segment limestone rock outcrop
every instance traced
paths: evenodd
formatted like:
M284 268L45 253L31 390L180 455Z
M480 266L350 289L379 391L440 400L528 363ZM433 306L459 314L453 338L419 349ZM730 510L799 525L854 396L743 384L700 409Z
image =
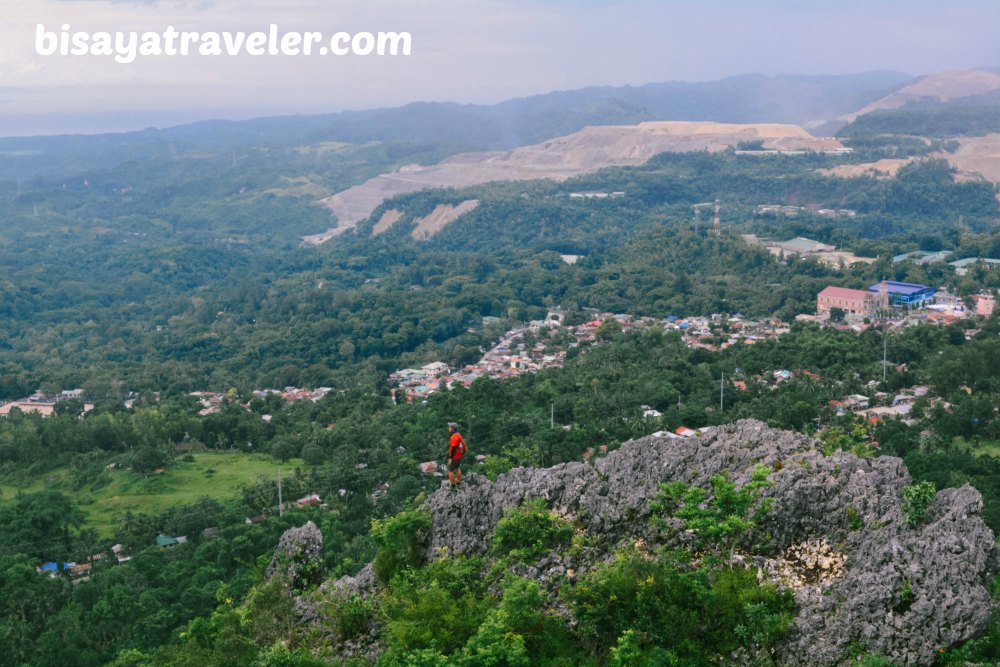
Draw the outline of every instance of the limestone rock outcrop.
M284 576L294 590L304 590L322 581L325 575L325 568L323 558L323 534L311 520L302 526L286 530L282 535L269 565L265 573L265 579L270 580L276 576Z
M938 652L979 634L990 620L990 581L999 564L994 535L981 517L982 498L972 486L941 490L916 527L905 522L901 490L912 483L902 460L892 457L862 458L841 451L825 457L807 436L775 430L758 421L744 420L692 438L644 437L627 443L595 464L567 463L547 469L515 469L493 481L471 474L456 495L444 488L428 497L425 505L432 515L433 532L428 555L484 552L489 546L491 533L505 511L527 499L545 498L552 509L568 516L609 545L623 539L655 540L648 525L649 505L661 482L681 481L708 488L711 477L725 470L738 485L748 480L756 463L771 466L773 486L763 493L773 498L771 511L762 517L746 545L764 545L767 556L755 557L762 573L793 589L800 611L781 655L783 664L819 666L849 664L851 650L879 653L899 665L930 664Z

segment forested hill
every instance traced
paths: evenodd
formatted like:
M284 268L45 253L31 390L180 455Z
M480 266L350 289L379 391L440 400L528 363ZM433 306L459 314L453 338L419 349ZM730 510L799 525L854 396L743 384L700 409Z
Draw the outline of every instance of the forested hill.
M377 383L395 368L437 360L469 364L495 333L482 328L483 317L535 320L556 304L580 322L589 308L663 317L728 312L788 318L813 309L817 292L830 283L864 287L884 276L950 285L964 295L995 284L997 273L963 281L948 268L890 264L887 257L916 248L946 248L966 256L998 257L997 202L991 184L960 181L942 160L915 161L892 179L835 177L821 170L883 157L885 148L874 146L847 156L803 155L761 157L733 152L664 154L639 167L612 169L564 182L496 183L458 191L429 190L390 200L356 231L318 248L296 247L302 227L320 231L328 221L311 192L408 155L372 147L321 146L240 154L235 165L226 156L157 163L155 170L125 166L64 188L58 181L39 184L18 196L9 192L4 219L10 233L0 241L5 270L0 309L9 322L0 335L0 398L19 398L39 387L83 387L97 398L132 391L180 391L290 385L327 386ZM881 261L842 269L809 261L782 261L740 239L744 231L781 238L809 236ZM416 220L442 206L477 199L480 206L432 234L415 238ZM758 212L765 203L854 210L854 217L776 216ZM710 235L708 215L696 225L692 204L720 199L722 236ZM376 234L375 224L388 209L402 212L397 223ZM592 200L571 195L580 191L625 192L623 197ZM568 265L559 254L586 256Z
M305 116L272 117L242 121L208 121L168 128L119 134L44 137L0 138L0 181L30 180L38 176L64 177L97 168L109 168L125 162L209 152L222 154L251 148L277 148L335 141L359 144L370 142L449 145L452 152L464 150L508 149L575 132L589 125L630 124L651 120L711 120L723 122L778 122L815 124L862 107L909 81L910 76L894 72L874 72L839 76L781 76L743 75L712 82L692 83L681 82L653 83L636 87L598 87L551 93L486 105L422 102L395 108Z

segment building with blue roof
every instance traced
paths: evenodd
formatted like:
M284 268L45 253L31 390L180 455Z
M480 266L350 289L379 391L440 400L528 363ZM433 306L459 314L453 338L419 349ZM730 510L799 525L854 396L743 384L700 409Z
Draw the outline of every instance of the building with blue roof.
M933 302L935 297L935 288L923 285L884 280L869 287L867 291L877 293L886 293L889 304L898 306L919 307Z

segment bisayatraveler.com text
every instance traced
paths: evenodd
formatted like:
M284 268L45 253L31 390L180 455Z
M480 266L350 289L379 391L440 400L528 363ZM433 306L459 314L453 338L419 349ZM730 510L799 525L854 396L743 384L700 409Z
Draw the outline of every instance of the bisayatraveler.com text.
M43 24L37 24L35 44L36 53L43 56L97 56L112 57L117 63L130 64L140 58L154 56L197 56L210 57L231 56L370 56L410 56L413 38L409 32L336 32L329 36L315 31L281 31L277 24L269 24L267 31L211 31L201 32L178 30L171 25L160 31L100 31L94 32L76 31L66 24L61 25L59 30L47 30Z

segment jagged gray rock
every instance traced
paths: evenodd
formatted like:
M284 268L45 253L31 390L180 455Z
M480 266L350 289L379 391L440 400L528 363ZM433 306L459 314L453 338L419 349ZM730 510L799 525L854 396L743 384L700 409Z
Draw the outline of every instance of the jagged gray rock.
M939 649L951 647L982 632L989 619L989 582L999 563L993 533L981 519L982 496L970 486L940 491L920 526L909 527L903 519L901 489L912 482L900 458L860 458L842 451L827 457L816 451L816 442L805 436L771 429L757 420L744 420L693 438L673 439L651 436L631 441L595 464L567 463L548 469L515 469L493 482L470 474L456 495L443 488L426 499L434 527L428 555L484 552L504 511L532 498L545 498L553 509L573 517L591 532L611 542L637 535L649 540L648 505L660 482L681 481L707 487L712 476L725 470L739 485L748 480L756 463L771 466L774 485L765 493L773 498L772 511L762 518L747 543L765 543L778 554L805 541L822 538L838 553L839 575L833 580L793 588L800 609L792 634L778 656L783 664L819 666L848 664L852 648L881 654L900 665L930 664Z
M303 590L322 581L325 575L325 567L323 559L323 537L321 532L313 522L309 521L303 526L286 530L282 535L265 574L267 581L278 575L286 577L293 589Z

